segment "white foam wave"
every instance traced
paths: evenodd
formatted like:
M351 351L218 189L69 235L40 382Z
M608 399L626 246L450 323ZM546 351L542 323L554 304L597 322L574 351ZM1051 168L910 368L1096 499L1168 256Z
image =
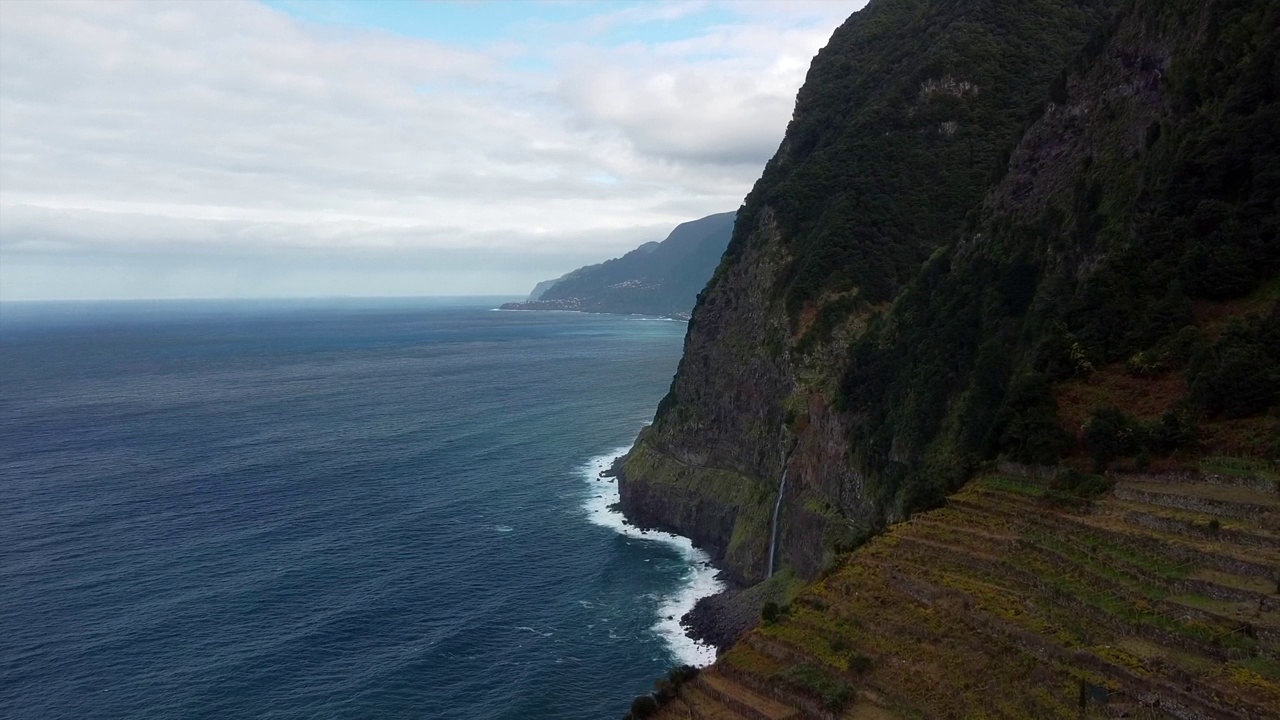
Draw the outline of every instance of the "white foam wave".
M680 619L693 608L699 599L722 592L725 588L707 553L694 547L688 538L664 532L642 530L628 523L616 506L620 499L615 477L601 478L601 474L631 448L623 447L610 453L592 458L583 466L582 471L587 480L589 495L584 504L590 521L627 537L666 544L679 552L690 565L677 592L660 598L657 621L652 629L662 638L678 662L699 667L711 664L716 656L715 647L690 638L680 623Z

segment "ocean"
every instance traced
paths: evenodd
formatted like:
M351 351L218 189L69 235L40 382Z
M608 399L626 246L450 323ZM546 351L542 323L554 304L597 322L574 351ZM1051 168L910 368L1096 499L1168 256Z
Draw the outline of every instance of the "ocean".
M0 303L0 716L12 720L63 718L273 718L616 719L673 664L709 662L714 652L685 638L677 621L697 598L720 587L706 556L679 538L635 531L611 508L617 489L598 474L631 443L666 391L681 354L685 324L645 317L493 311L500 299L213 302Z

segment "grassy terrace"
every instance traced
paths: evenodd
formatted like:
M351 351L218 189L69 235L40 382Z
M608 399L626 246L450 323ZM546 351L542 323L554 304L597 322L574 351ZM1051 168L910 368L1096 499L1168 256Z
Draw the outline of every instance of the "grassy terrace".
M1280 547L1273 524L1280 502L1275 485L1243 468L1235 472L1246 480L1236 485L1210 476L1163 482L1120 480L1111 492L1086 503L1064 503L1041 481L998 474L973 481L944 507L900 524L850 555L839 569L801 594L778 622L762 624L659 713L662 718L842 718L849 719L1006 717L1010 718L1149 717L1263 718L1280 716Z

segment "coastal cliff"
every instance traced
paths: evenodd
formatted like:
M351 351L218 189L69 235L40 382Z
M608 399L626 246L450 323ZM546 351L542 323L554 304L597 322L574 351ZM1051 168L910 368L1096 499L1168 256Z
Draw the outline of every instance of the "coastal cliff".
M740 582L758 581L765 575L770 513L786 459L793 487L781 513L781 562L812 578L837 549L906 514L913 501L896 491L906 461L892 448L870 447L853 442L857 415L840 409L849 343L875 313L885 311L931 253L948 243L984 192L992 172L1044 90L1118 3L1104 0L1081 3L1038 0L1031 2L873 2L839 28L813 62L785 138L740 210L728 251L693 313L684 356L669 394L621 467L622 508L634 522L688 535L716 550L728 575Z
M747 634L694 692L705 704L750 717L1072 716L1104 710L1109 693L1153 717L1263 717L1280 709L1276 601L1280 373L1280 6L1268 1L873 1L841 27L813 62L786 136L738 215L731 243L693 313L679 370L653 421L618 467L622 508L632 522L686 535L713 552L729 578L742 587L765 581L782 476L776 552L787 574L817 583L784 592L794 614ZM991 667L987 695L961 666ZM1018 684L1045 658L1034 689Z
M505 310L547 310L656 315L687 319L694 305L697 294L711 276L729 241L733 225L734 212L717 214L680 224L662 242L648 242L618 258L577 269L559 278L538 283L526 301L501 305Z

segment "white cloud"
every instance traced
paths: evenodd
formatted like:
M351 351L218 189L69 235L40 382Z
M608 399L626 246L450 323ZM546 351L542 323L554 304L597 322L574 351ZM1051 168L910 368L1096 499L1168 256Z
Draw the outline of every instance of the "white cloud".
M208 262L258 263L254 283L226 283L226 294L330 294L323 284L333 273L314 273L313 287L282 269L273 285L272 256L355 267L367 253L399 269L418 261L426 274L481 277L473 292L522 291L536 279L621 252L684 220L736 207L779 142L809 59L842 19L863 3L732 4L735 19L679 41L606 46L599 34L630 23L687 18L696 5L669 4L600 14L564 45L542 46L531 37L511 37L484 52L378 31L309 24L257 3L0 2L0 297L54 297L80 293L81 272L93 258L115 258L101 268L136 280L144 257L156 282L129 282L120 293L173 294L161 268ZM211 276L190 294L221 295L220 280ZM367 293L385 287L371 265ZM476 275L485 262L510 271ZM426 284L467 292L437 278Z

